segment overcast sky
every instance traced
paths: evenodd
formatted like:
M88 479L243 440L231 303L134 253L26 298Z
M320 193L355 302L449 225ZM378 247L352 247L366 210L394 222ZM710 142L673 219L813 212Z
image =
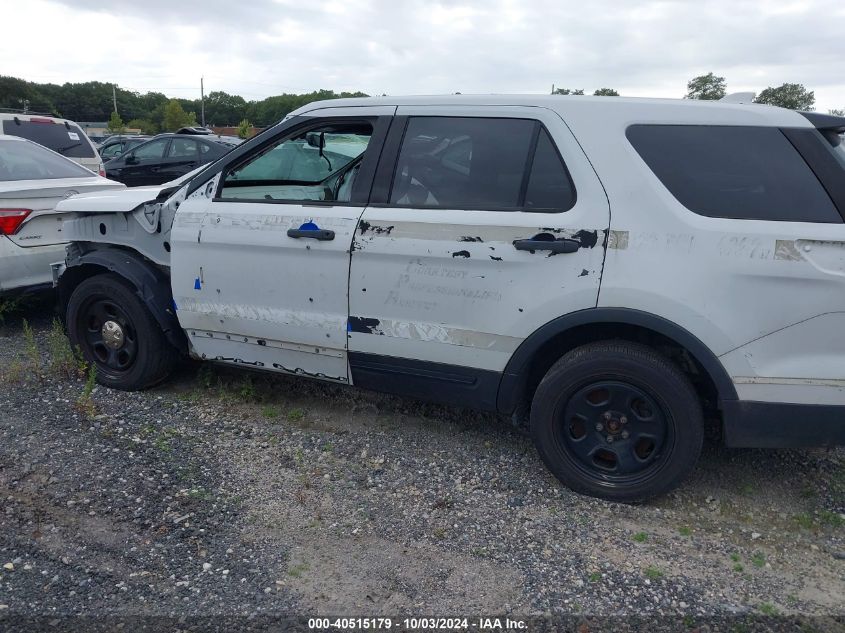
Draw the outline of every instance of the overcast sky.
M712 71L727 78L729 92L757 91L786 82L802 83L816 94L816 109L845 108L845 1L841 0L662 0L309 0L1 0L7 5L0 47L0 74L53 83L99 80L142 92L153 90L185 98L198 98L200 75L205 77L206 92L219 89L255 100L283 92L306 92L321 88L382 94L485 93L548 93L553 85L592 90L608 86L627 96L682 97L690 77Z

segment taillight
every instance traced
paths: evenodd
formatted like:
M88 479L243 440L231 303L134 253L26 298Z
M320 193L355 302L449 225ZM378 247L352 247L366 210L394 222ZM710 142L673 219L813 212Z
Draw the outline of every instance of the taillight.
M106 172L103 167L100 167L98 172L100 177L106 177Z
M52 119L36 117L31 117L29 121L31 123L52 124L55 122Z
M15 234L29 214L33 211L29 209L0 209L0 235L11 235Z

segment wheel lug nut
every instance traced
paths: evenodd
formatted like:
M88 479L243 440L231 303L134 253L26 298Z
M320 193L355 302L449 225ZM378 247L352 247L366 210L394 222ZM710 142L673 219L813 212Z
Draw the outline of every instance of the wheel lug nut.
M621 434L621 437L624 439L628 439L629 435L627 431L623 431Z
M626 424L627 422L627 417L625 416L621 416L620 421L621 424Z
M610 420L612 416L610 412L605 412L603 415L604 419L606 420Z
M604 428L602 424L601 423L597 423L595 428L596 428L597 431L602 431Z
M609 443L611 443L615 440L614 439L612 435L608 435L607 438L607 442Z

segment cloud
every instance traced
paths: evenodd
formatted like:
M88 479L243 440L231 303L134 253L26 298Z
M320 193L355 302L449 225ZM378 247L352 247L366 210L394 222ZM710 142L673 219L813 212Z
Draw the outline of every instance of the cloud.
M797 82L816 92L818 109L845 107L845 76L840 72L845 54L845 10L841 1L768 2L763 0L724 0L700 1L646 0L635 3L619 0L479 0L471 2L456 0L331 0L306 3L283 0L255 0L238 4L221 0L199 2L96 0L29 0L18 8L16 22L28 28L8 29L0 42L1 73L39 81L114 81L126 88L142 91L154 90L185 97L197 95L200 75L205 75L207 90L224 90L253 100L281 92L301 92L324 88L394 94L469 92L548 92L553 85L590 90L609 86L631 96L683 96L690 77L711 71L727 77L729 90L759 90L786 82Z

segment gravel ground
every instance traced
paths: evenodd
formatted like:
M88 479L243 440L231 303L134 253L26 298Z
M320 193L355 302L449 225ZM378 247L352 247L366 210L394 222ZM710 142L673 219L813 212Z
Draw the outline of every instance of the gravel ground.
M85 377L68 359L65 340L52 329L48 305L35 304L0 327L0 616L101 616L137 614L171 616L315 614L366 615L496 615L671 616L689 626L709 618L749 614L823 616L819 630L840 630L845 602L845 451L751 451L708 447L693 477L679 491L649 504L625 507L577 495L562 487L543 467L527 437L494 417L292 378L272 377L187 363L167 384L143 393L125 393L97 387L86 398ZM28 344L22 318L32 322L34 334Z

